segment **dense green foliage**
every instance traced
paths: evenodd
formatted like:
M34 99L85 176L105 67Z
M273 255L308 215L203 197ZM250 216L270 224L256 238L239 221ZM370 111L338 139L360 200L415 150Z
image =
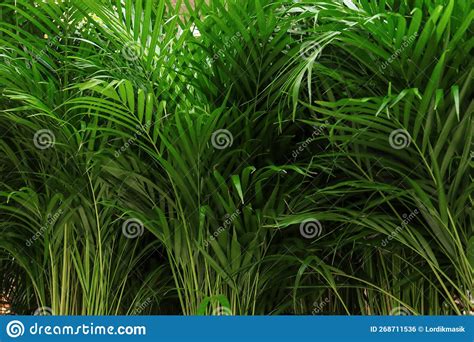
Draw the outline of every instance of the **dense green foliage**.
M466 314L473 311L474 226L472 157L473 145L473 9L471 0L254 0L179 1L176 5L167 0L1 0L0 11L0 293L6 295L14 313L30 314L36 310L58 314L370 314Z

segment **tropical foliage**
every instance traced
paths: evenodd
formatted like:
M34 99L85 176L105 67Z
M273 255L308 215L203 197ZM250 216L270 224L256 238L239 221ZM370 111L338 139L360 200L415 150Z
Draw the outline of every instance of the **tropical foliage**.
M474 311L473 290L474 272L473 151L473 9L471 0L254 0L175 0L2 0L0 12L0 297L9 303L12 313L73 315L204 314L468 314Z

